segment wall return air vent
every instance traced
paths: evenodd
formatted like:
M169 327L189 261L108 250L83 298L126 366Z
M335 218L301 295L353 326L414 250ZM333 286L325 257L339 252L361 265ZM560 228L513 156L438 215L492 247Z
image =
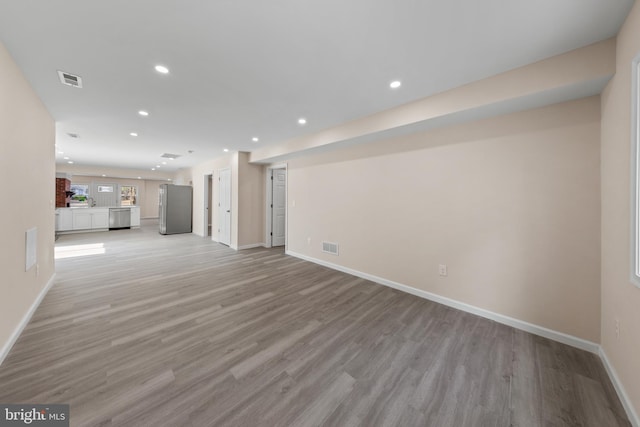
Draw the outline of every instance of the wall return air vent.
M323 241L322 244L322 252L331 254L335 255L339 255L339 245L336 243L327 242Z
M82 88L83 87L82 83L82 79L80 76L74 75L73 74L58 70L58 73L61 83L66 85L71 86L78 88Z
M165 153L160 156L163 158L176 159L182 156L175 154Z

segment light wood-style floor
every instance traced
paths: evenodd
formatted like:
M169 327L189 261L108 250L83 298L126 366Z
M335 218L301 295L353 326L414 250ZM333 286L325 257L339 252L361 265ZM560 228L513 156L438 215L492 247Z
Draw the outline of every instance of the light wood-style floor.
M238 252L194 235L160 236L148 222L142 229L61 236L56 245L60 255L70 256L58 260L55 284L0 369L0 403L69 403L72 426L458 426L629 426L624 412L597 356L348 275L284 255L283 249L257 249Z

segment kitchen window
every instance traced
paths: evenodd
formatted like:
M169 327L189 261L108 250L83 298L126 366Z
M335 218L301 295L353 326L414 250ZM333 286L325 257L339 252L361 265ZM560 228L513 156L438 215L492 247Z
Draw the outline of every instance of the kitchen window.
M137 186L131 186L121 185L121 206L135 206L137 202Z
M640 52L632 62L632 85L631 128L632 162L631 203L632 210L631 214L631 229L632 233L631 244L631 282L640 288Z
M88 206L89 190L89 184L71 184L70 189L75 194L71 197L70 206L75 207L83 207Z

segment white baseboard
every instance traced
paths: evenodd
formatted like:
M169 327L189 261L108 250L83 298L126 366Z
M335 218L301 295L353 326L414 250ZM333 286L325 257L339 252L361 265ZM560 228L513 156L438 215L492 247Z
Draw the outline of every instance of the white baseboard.
M636 412L613 366L610 362L603 348L601 346L599 350L599 355L608 374L614 386L620 400L633 427L640 427L640 418Z
M287 250L286 254L356 276L426 299L473 314L528 332L587 351L592 353L599 354L599 344L595 343L570 335L497 313L455 300L376 276L335 264Z
M0 350L0 365L1 365L9 353L11 349L29 322L38 307L50 289L53 285L55 277L55 272L50 278L46 284L23 317L21 321L7 341Z
M244 245L238 247L237 250L242 250L255 248L260 247L265 247L267 246L263 243L256 243L252 244Z

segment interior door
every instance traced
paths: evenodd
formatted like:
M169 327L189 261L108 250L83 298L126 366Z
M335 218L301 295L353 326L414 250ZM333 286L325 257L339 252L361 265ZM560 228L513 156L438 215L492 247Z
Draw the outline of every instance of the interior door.
M272 172L272 240L272 246L281 246L285 245L286 215L286 169L274 169Z
M231 173L230 169L220 169L219 184L219 228L218 230L219 234L218 238L219 242L227 245L231 245Z

